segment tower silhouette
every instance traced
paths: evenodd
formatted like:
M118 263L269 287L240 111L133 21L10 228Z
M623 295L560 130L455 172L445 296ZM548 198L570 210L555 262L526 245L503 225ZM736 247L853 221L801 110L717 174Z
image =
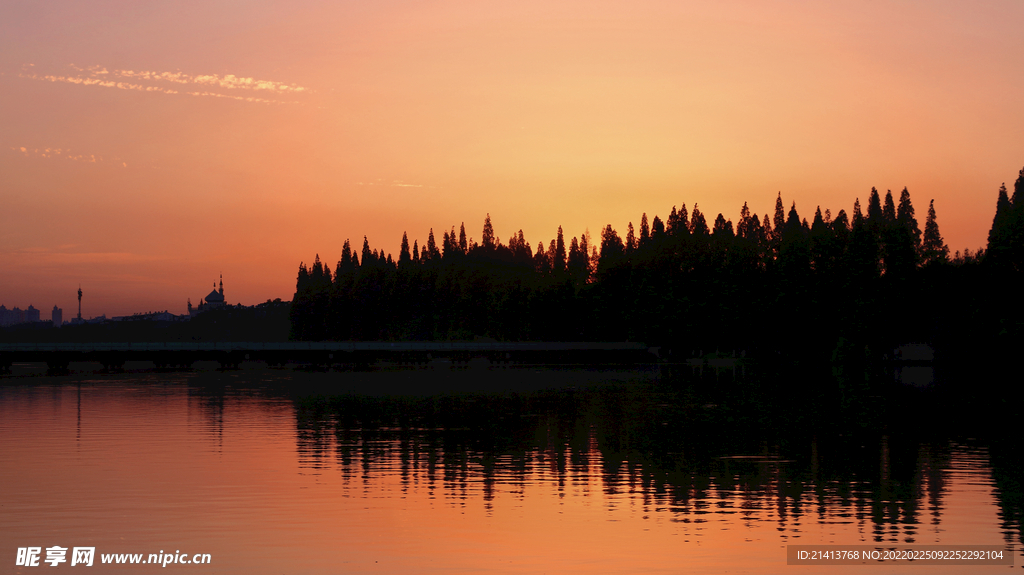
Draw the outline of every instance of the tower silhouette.
M81 303L83 292L82 294L81 286L80 286L77 293L78 297L78 315L77 317L80 321L82 317L81 314Z

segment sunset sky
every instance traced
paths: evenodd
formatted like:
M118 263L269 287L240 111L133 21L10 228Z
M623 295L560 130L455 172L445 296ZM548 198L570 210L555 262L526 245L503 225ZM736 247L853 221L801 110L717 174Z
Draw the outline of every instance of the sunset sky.
M809 219L817 205L838 212L877 189L909 190L921 224L934 197L941 230L952 251L984 246L1001 182L1011 187L1024 163L1024 3L927 1L753 2L487 0L286 2L211 0L165 2L10 1L0 4L0 304L75 313L77 287L83 285L83 316L118 315L164 309L183 314L187 297L197 304L223 272L228 303L252 304L293 295L298 264L319 255L334 266L345 238L396 254L403 230L420 241L462 222L476 240L487 212L503 242L521 227L532 247L551 239L560 224L570 236L639 222L641 213L664 215L680 203L735 220L744 201L760 215L773 210L777 192Z

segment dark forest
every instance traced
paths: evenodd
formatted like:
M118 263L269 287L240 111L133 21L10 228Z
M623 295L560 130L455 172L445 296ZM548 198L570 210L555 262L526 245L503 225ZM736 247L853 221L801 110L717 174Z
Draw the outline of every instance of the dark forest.
M1024 168L1010 196L1004 184L999 190L987 247L950 254L940 233L934 202L930 202L922 229L907 189L896 195L871 189L864 209L857 199L851 213L816 210L811 218L801 217L795 205L786 208L780 193L773 216L752 214L744 203L736 224L719 213L711 223L698 207L673 207L667 218L640 216L638 229L630 222L624 234L607 224L597 237L565 237L559 227L556 238L533 249L520 231L503 243L495 234L488 214L478 242L468 239L464 225L436 235L431 229L424 246L404 235L397 260L363 241L359 251L346 240L334 270L317 256L312 265L300 264L291 313L293 340L376 340L641 341L677 354L699 349L742 350L748 354L848 359L844 355L883 352L906 342L927 342L939 350L981 355L998 353L1021 336L1021 313L1016 301L1024 265Z

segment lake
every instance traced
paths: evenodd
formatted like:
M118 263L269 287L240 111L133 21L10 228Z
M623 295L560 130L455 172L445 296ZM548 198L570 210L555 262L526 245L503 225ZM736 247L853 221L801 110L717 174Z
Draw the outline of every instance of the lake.
M908 572L904 565L786 566L787 545L1014 545L1014 566L982 567L988 571L1020 568L1020 487L1013 452L991 438L938 429L785 425L786 418L724 412L729 407L653 368L590 370L521 367L318 372L245 366L239 370L93 372L87 364L55 377L34 366L17 366L0 380L0 535L3 572L34 573L37 568L15 565L18 548L40 547L39 566L48 568L47 548L68 548L64 569L69 569L73 547L95 547L94 571L151 572L150 553L172 570L217 573L648 573ZM927 567L930 572L961 573L965 565ZM143 566L127 564L138 554Z

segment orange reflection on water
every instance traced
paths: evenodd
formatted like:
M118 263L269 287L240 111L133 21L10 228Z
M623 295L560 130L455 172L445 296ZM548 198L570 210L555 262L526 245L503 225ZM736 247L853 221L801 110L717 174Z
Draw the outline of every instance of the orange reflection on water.
M156 553L160 550L211 553L217 573L432 572L568 573L711 572L763 573L786 570L786 544L893 544L914 536L916 543L990 544L1003 542L987 454L983 446L920 447L912 474L903 473L883 442L876 477L828 474L829 455L816 455L809 472L770 449L766 455L739 454L699 462L682 450L674 462L653 463L636 455L625 457L609 445L609 434L585 414L567 421L546 413L511 428L533 434L490 451L468 430L350 425L331 414L309 418L287 397L265 389L248 389L234 374L219 374L220 386L196 386L184 374L121 375L73 384L50 380L0 387L0 533L11 554L17 546L95 545L98 553ZM887 569L869 565L864 571L879 574Z

